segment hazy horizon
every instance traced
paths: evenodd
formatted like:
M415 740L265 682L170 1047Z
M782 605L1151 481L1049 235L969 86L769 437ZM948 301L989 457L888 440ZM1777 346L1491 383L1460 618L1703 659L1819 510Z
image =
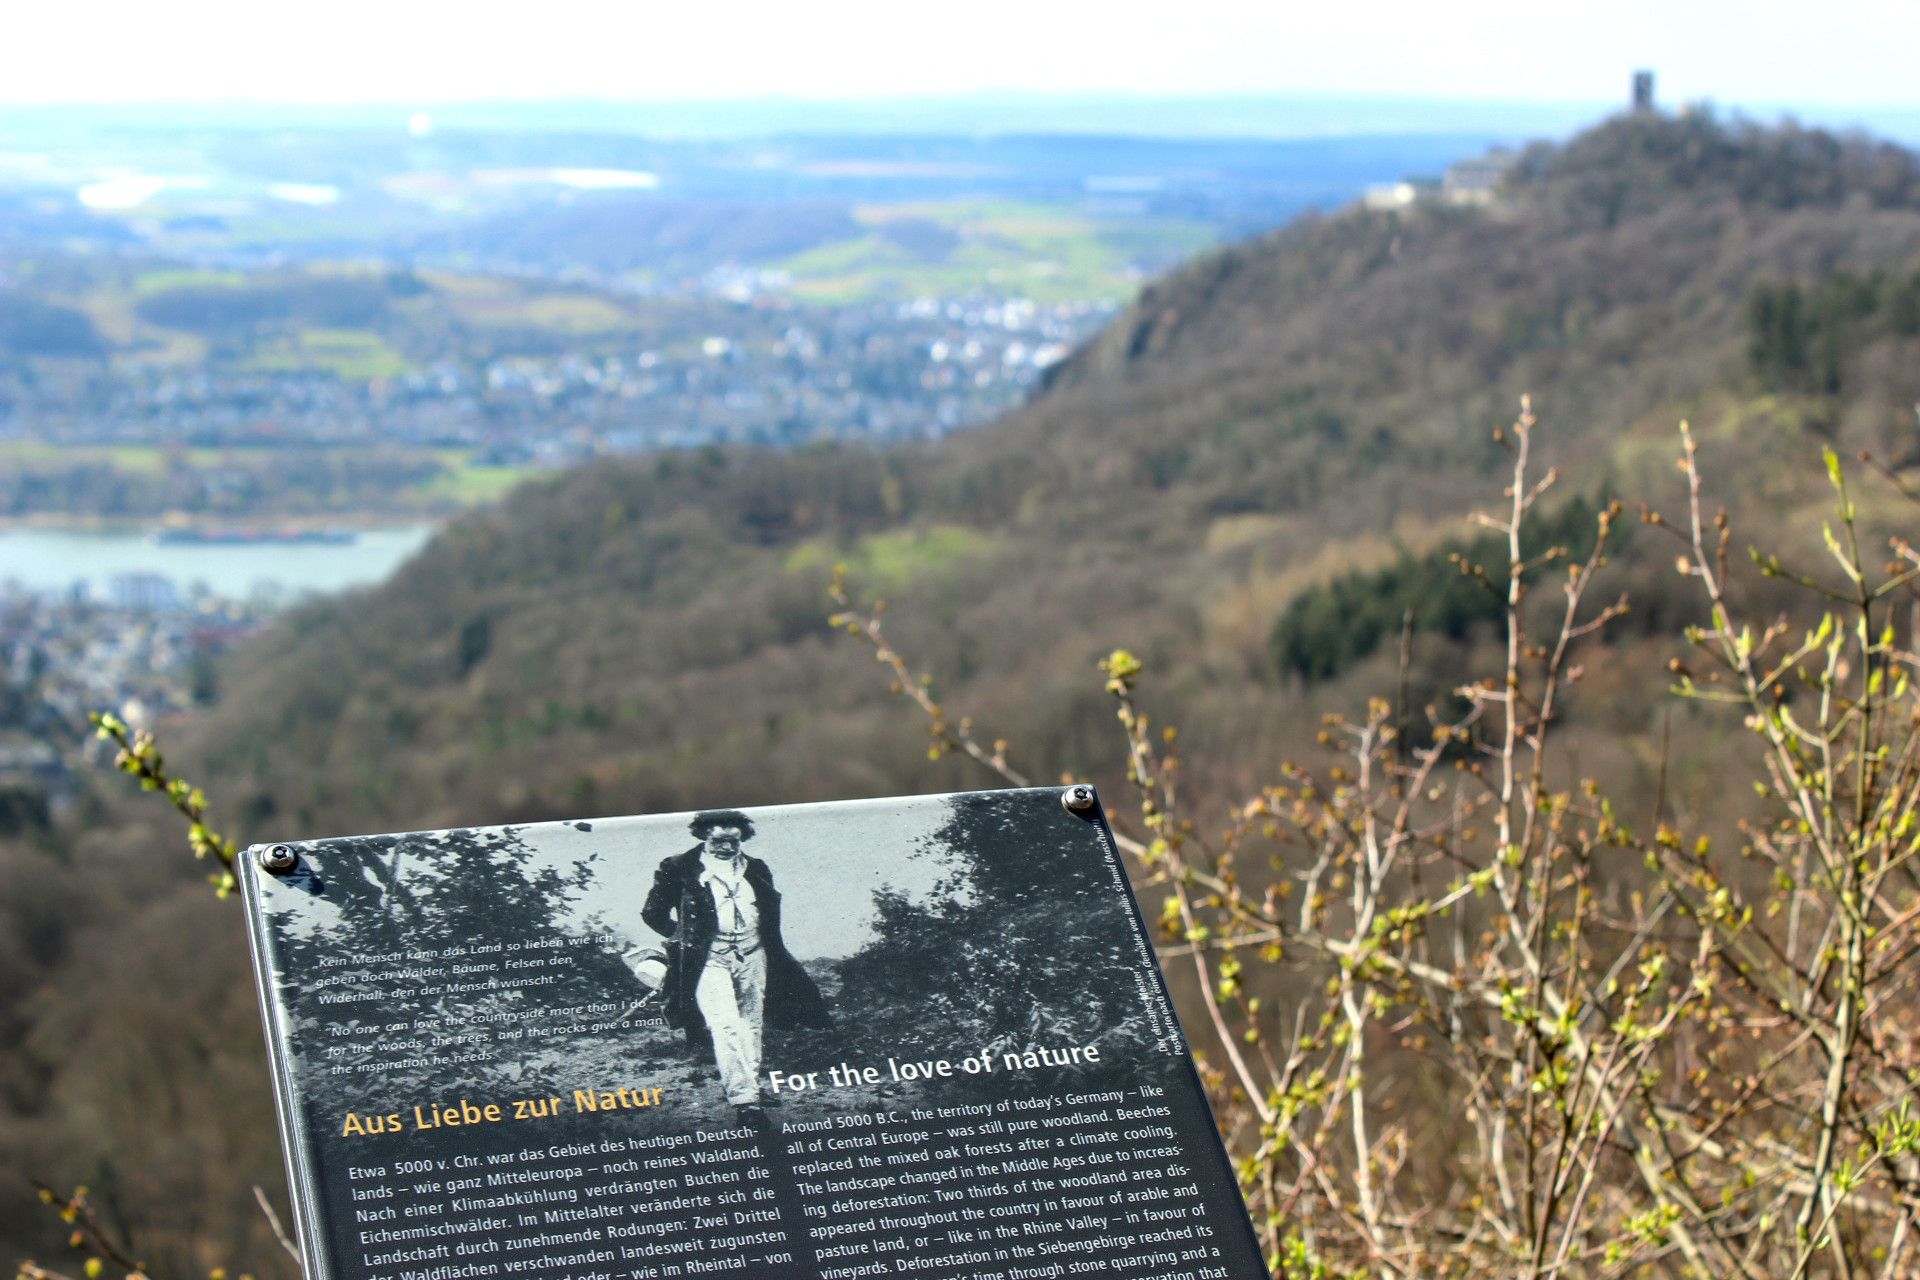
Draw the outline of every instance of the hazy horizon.
M1625 108L1629 72L1623 72L1616 96L1584 101L1530 101L1498 98L1454 99L1384 94L1302 93L1178 95L1004 91L831 98L771 94L753 97L644 100L600 97L419 99L349 102L296 102L237 97L166 101L0 102L0 129L10 124L43 132L61 126L129 125L144 130L188 129L417 128L424 122L439 130L611 133L699 139L790 134L1135 136L1171 139L1324 139L1348 136L1475 134L1527 137L1564 136ZM1920 105L1875 107L1814 103L1681 101L1657 90L1663 109L1704 108L1730 118L1869 131L1920 139Z

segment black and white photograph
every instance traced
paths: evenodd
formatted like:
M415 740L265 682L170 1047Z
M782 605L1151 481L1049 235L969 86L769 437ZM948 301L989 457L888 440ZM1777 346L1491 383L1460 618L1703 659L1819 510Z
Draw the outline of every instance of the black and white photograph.
M273 966L294 1067L315 1124L348 1110L386 1111L437 1090L663 1086L662 1102L631 1123L764 1122L771 1108L850 1109L895 1096L983 1087L973 1076L813 1090L774 1087L772 1073L800 1080L844 1062L1102 1049L1104 1062L1147 1072L1178 1062L1182 1046L1139 945L1132 906L1096 826L1063 811L1051 793L1013 792L650 817L338 840L300 846L301 867L261 889L262 936Z

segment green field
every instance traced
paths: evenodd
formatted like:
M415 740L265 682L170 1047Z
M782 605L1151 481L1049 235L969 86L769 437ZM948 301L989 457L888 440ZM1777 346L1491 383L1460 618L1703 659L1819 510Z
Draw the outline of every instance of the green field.
M450 502L459 506L484 505L498 500L522 481L537 472L531 468L476 465L464 450L437 451L445 469L414 491L430 502Z
M206 448L171 448L154 445L61 445L37 441L0 441L0 473L16 478L71 476L78 471L102 469L131 480L156 481L174 470L256 472L264 478L290 464L288 450L271 447ZM434 512L494 503L524 479L537 473L534 468L477 464L465 449L415 449L380 447L377 455L392 462L397 476L422 469L421 463L432 463L437 468L417 481L398 483L380 493L371 506L378 512ZM365 450L345 447L320 451L321 460L350 453L364 457ZM342 514L369 514L365 511L344 510ZM296 457L312 457L311 452L301 452Z
M555 332L573 334L588 334L614 332L626 327L631 319L627 312L609 300L589 295L552 294L528 299L522 311L523 321L530 327Z
M132 289L136 295L145 296L182 288L243 287L247 282L248 276L241 271L191 268L164 268L140 272L133 280Z
M1213 242L1207 229L1171 220L1106 221L1063 206L1011 202L957 201L864 206L855 212L868 234L803 252L774 265L791 278L791 291L796 298L824 304L929 296L1018 296L1044 303L1074 301L1126 301L1141 283L1133 255L1148 244L1183 255ZM892 233L909 224L935 229L920 246Z
M95 445L65 446L30 440L0 441L0 468L23 474L45 473L78 467L105 466L122 473L138 475L158 475L166 469L166 454L160 447L145 445Z
M367 330L307 328L289 338L265 345L238 367L249 370L270 371L323 370L343 379L356 380L399 377L415 367L377 334Z
M487 331L489 344L515 332L588 340L637 330L639 319L621 300L575 286L441 272L422 272L416 279L425 289L388 295L370 317L331 323L308 309L325 309L326 291L333 282L362 288L383 274L361 263L316 263L294 271L246 272L185 267L158 267L125 274L102 272L47 299L85 313L108 344L137 354L144 362L215 366L242 373L320 371L351 381L397 377L415 369L419 351L442 352L472 331ZM174 321L155 309L184 295L201 295L201 311L230 296L234 303L231 321ZM249 312L245 299L262 293L280 304Z
M798 544L785 556L785 568L791 573L813 573L844 563L851 577L868 590L891 591L962 560L990 553L996 544L991 536L963 525L942 524L916 529L904 529L868 535L849 545L829 537L815 537Z

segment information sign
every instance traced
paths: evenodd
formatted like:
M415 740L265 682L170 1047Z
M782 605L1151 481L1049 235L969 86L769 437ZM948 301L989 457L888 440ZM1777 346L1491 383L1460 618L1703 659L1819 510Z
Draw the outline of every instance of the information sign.
M702 1276L1007 1280L1080 1275L1186 1280L1268 1275L1116 849L1094 797L1036 789L334 839L251 849L243 882L308 1280L633 1280Z

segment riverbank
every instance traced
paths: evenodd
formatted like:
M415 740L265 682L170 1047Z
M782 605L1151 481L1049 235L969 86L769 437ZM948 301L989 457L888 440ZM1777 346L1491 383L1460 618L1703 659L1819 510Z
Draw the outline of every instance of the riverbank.
M429 540L436 526L430 523L378 526L329 523L326 527L353 529L351 541L157 541L153 536L162 526L151 524L129 528L15 525L0 524L0 582L39 592L106 592L131 579L163 579L182 595L201 589L226 598L244 599L264 594L302 595L337 591L381 582Z

